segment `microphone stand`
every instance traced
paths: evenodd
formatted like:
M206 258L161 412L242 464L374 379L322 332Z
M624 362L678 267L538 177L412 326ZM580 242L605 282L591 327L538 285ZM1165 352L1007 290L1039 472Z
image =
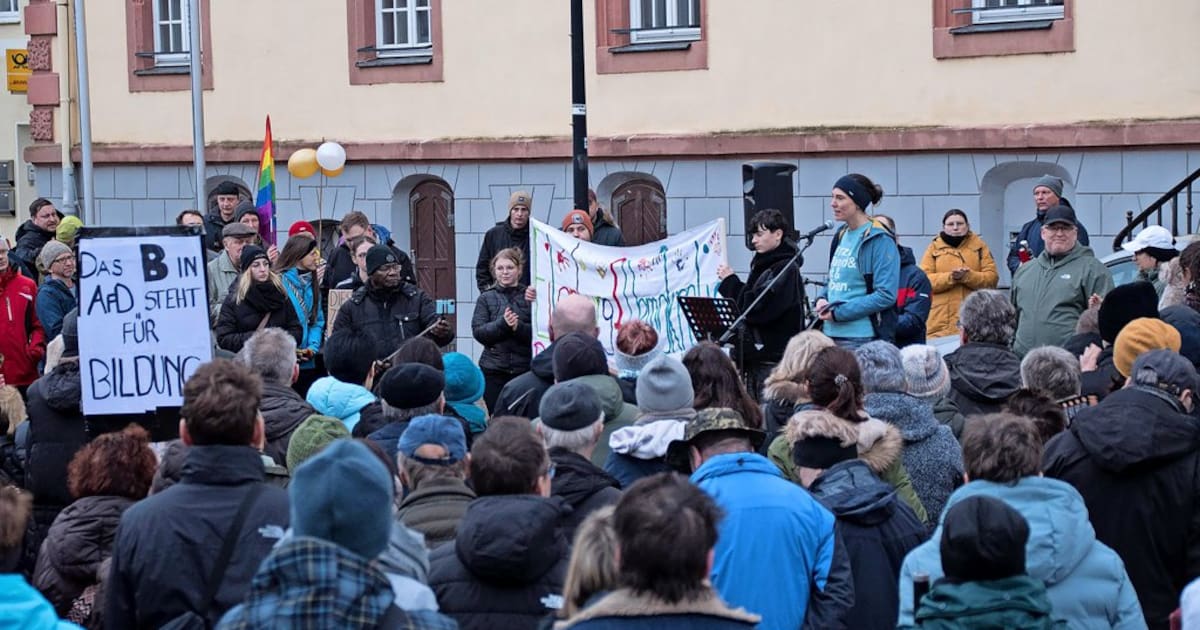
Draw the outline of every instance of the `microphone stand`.
M803 262L803 254L813 243L813 236L799 236L805 241L802 247L798 247L798 251L780 270L764 289L735 320L717 342L721 346L726 345L743 325L747 317L785 274L789 267L795 265L799 275ZM744 372L744 354L745 342L738 344L739 366Z

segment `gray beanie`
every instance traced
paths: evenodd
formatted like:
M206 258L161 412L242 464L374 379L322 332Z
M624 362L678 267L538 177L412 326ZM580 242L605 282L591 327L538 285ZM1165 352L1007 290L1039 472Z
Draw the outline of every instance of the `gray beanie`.
M1054 192L1056 196L1061 198L1063 195L1063 180L1058 177L1050 175L1045 175L1037 180L1034 185L1035 188L1044 186Z
M640 411L648 413L673 411L692 407L694 399L694 391L689 372L679 360L663 354L656 357L642 368L637 380L636 391L637 405Z
M51 265L56 259L65 254L72 254L71 248L61 242L52 239L45 244L37 256L36 261L37 265L41 271L48 274Z
M899 348L885 341L873 341L855 349L855 355L860 367L865 393L907 393L907 386L905 370Z
M901 356L906 376L907 392L914 397L933 402L946 395L950 389L950 377L948 369L937 349L929 345L915 344L901 349Z

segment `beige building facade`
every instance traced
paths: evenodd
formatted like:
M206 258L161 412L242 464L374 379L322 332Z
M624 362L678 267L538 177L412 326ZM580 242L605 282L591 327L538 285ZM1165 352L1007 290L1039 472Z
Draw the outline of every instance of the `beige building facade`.
M831 183L844 172L862 171L886 188L882 211L894 216L903 241L921 252L949 208L963 208L1000 258L1015 230L1032 216L1031 182L1046 172L1060 176L1099 253L1107 253L1129 210L1140 210L1200 169L1200 78L1183 61L1200 56L1200 2L1163 0L1151 11L1117 0L848 0L840 3L779 0L584 0L591 185L637 242L720 217L728 219L732 239L743 235L743 163L763 159L796 167L787 197L803 230L827 218ZM505 217L508 193L523 188L533 191L535 217L556 222L571 207L569 5L538 0L256 0L249 2L125 0L118 9L88 12L92 136L96 164L94 221L104 224L164 223L192 204L190 99L186 43L188 2L201 2L205 123L209 187L226 178L253 187L266 115L270 115L276 142L280 232L294 220L337 218L352 208L365 211L431 272L421 280L438 296L458 299L460 313L469 313L478 292L472 275L483 232ZM77 112L42 93L55 83L74 84L68 58L55 55L49 68L34 68L31 120L53 119L21 156L35 165L37 191L59 201L79 179L64 178L64 164L79 160L78 139L62 123ZM337 140L348 149L348 167L338 178L294 180L283 167L289 153L324 140ZM33 38L58 51L70 29L45 34L49 0L29 0ZM460 348L471 347L468 317L459 317ZM750 253L733 247L732 266L747 269ZM824 273L823 255L806 263L805 273ZM0 128L0 160L7 141Z

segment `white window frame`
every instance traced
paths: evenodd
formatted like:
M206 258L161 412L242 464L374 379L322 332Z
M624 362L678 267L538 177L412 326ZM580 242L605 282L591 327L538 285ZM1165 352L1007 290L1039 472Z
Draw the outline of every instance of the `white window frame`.
M673 26L643 30L643 23L653 23L653 15L648 18L642 15L641 0L630 0L630 9L631 43L638 44L685 41L696 41L701 39L701 27ZM677 1L673 0L666 0L666 24L682 24L692 21L678 15ZM698 15L686 17L694 17L697 24L700 20L700 4L697 0L693 6Z
M376 54L380 57L418 57L431 55L432 49L432 0L427 0L424 6L418 6L418 0L394 0L392 9L383 8L383 0L375 0L376 38ZM406 13L408 44L383 43L384 19L395 20L397 13ZM426 22L429 41L418 42L418 20L423 18ZM405 7L398 7L401 3Z
M1018 6L991 9L972 12L973 24L988 24L1061 19L1065 17L1064 5L1062 3L1056 4L1031 4L1031 0L1017 0ZM977 9L986 8L988 0L972 0L972 7Z
M0 24L15 24L21 22L21 13L20 0L0 0Z
M155 66L181 66L190 64L189 48L190 44L190 24L189 11L191 10L192 0L179 0L181 14L177 16L161 16L160 4L165 0L152 0L152 13L154 38ZM163 42L161 36L161 26L165 23L172 25L179 24L181 37L180 44L180 50L175 52L159 52L169 50L169 43ZM169 8L171 0L166 0Z

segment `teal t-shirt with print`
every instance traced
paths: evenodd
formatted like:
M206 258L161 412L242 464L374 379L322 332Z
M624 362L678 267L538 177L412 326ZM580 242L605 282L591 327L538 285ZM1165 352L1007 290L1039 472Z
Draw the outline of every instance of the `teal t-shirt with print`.
M844 232L831 260L827 288L827 300L831 303L843 302L864 296L868 293L865 279L857 267L857 259L863 237L871 223L867 222L861 226ZM850 338L873 338L876 334L869 318L861 318L850 322L834 321L827 321L823 327L825 334L831 337Z

